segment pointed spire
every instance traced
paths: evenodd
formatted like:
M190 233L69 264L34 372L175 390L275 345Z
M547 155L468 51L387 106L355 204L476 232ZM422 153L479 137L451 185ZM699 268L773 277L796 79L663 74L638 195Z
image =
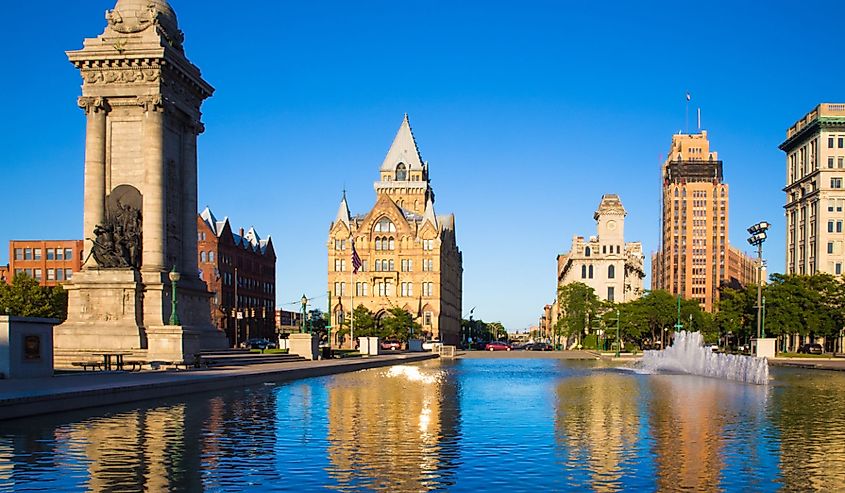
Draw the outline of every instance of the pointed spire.
M399 163L403 163L408 170L423 168L423 162L411 128L407 113L406 113L390 148L381 167L381 171L394 171Z
M349 209L346 197L346 193L344 189L336 218L335 223L340 222L344 223L350 229L351 215Z
M434 209L433 203L430 196L427 199L424 213L423 218L423 226L426 221L430 222L435 229L435 230L439 230L437 218Z

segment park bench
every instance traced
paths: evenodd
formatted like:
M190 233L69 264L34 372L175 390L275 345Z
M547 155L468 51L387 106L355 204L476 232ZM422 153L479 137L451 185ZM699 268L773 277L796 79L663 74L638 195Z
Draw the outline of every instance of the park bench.
M84 371L88 371L89 366L93 372L98 369L102 369L103 363L99 361L78 361L76 362L71 362L72 366L78 367L82 367Z
M146 363L143 361L123 361L123 369L129 371L139 371L143 369L143 367Z

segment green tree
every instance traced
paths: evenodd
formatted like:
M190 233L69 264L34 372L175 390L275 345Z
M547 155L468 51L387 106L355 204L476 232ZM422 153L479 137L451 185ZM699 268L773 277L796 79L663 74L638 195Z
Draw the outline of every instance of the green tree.
M354 320L354 337L368 337L377 336L374 314L367 308L363 304L359 304L353 311L352 319ZM350 332L350 319L344 319L341 330L339 332L342 337L348 336Z
M407 341L412 334L419 335L421 330L420 324L416 322L411 314L402 308L395 307L388 310L386 316L381 319L381 325L379 335L385 339L394 339L402 341Z
M24 274L19 273L14 276L12 284L0 283L0 313L23 317L32 317L53 318L63 321L67 318L67 294L62 287L41 287L36 280Z
M491 322L486 324L487 328L493 339L499 340L503 338L507 338L507 331L501 322Z
M592 288L580 282L574 282L560 287L558 291L558 301L560 309L560 316L555 328L556 335L566 337L581 336L585 330L597 316L603 306Z
M740 341L746 341L751 334L750 329L756 318L756 312L754 308L756 301L756 286L738 289L724 286L720 290L720 294L717 306L718 310L714 317L715 324L720 334L726 336L730 333Z

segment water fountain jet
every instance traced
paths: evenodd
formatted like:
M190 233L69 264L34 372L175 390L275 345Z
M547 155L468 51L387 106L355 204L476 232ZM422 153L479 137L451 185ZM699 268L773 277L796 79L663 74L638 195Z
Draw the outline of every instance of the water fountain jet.
M703 337L700 332L681 331L676 333L673 345L663 350L657 351L645 351L640 365L642 369L650 373L665 372L677 372L710 377L719 378L761 385L767 384L769 375L767 359L749 356L714 353L710 349L703 347Z

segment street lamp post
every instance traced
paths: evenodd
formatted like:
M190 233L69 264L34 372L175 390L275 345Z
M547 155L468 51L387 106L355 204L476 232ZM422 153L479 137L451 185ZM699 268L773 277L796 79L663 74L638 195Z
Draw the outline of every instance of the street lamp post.
M177 307L178 303L177 298L177 284L181 277L180 273L176 271L175 264L168 276L171 283L172 290L171 309L171 315L169 321L169 325L174 326L182 325L181 324L177 311Z
M616 353L615 357L618 358L620 357L621 346L620 331L620 311L618 308L616 311L616 340L617 338L616 345Z
M757 283L758 287L757 298L757 338L763 338L762 309L762 267L763 263L762 256L762 247L767 237L767 231L770 226L769 222L762 221L746 229L751 236L747 240L749 244L757 247L758 260L757 265L758 274Z
M306 308L308 300L304 293L301 299L302 313L302 333L306 333Z

